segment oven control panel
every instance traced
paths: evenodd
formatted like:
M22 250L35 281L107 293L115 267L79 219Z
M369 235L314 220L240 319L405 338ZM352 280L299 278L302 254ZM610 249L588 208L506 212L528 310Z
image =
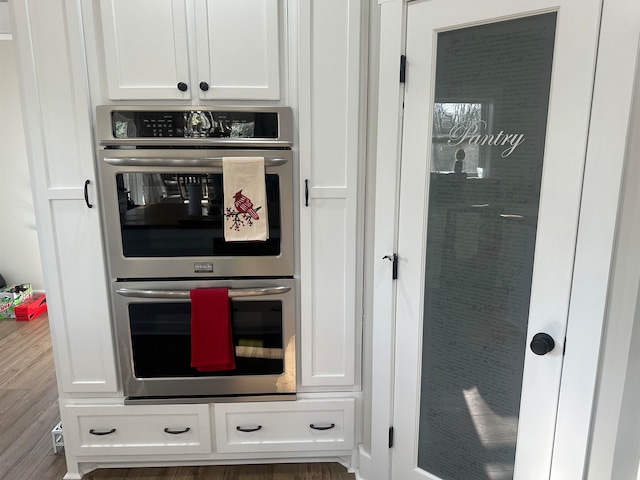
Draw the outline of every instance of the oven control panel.
M274 112L249 112L213 111L204 109L179 111L171 110L164 111L160 110L137 111L131 110L112 110L111 115L111 133L115 139L155 138L245 138L278 139L278 114Z
M194 147L210 147L221 146L225 148L265 148L290 149L293 144L293 115L291 107L273 106L174 106L148 105L144 106L122 105L98 105L96 109L96 132L100 145L109 148L145 148L149 147L169 148L189 146Z

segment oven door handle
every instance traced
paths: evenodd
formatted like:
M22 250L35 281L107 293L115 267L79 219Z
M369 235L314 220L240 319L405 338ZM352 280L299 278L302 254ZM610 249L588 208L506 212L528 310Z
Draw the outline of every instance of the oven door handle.
M115 291L120 295L126 297L143 298L166 299L190 299L190 291L178 290L163 290L141 289L120 288ZM258 296L275 295L283 294L290 291L292 287L284 286L276 286L274 287L240 288L236 289L229 289L228 294L229 298L238 298Z
M154 157L150 158L130 157L117 158L115 157L105 157L104 160L108 164L116 166L158 166L181 167L195 167L222 168L223 164L223 157L200 157L195 159L185 158L178 158L172 156L170 157ZM284 165L289 161L285 158L264 158L264 167L278 167Z

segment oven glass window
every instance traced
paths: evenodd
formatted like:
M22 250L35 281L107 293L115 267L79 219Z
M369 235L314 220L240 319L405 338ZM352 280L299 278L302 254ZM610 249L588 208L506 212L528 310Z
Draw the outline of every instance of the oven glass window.
M279 176L274 174L265 175L269 232L269 239L263 242L225 242L224 237L225 220L223 206L222 174L136 173L122 173L116 175L123 253L125 257L233 256L276 256L280 254L281 234Z
M231 301L231 308L233 339L236 369L222 372L200 372L191 366L191 302L129 304L129 313L134 373L136 378L260 375L283 374L284 364L282 303L278 301Z

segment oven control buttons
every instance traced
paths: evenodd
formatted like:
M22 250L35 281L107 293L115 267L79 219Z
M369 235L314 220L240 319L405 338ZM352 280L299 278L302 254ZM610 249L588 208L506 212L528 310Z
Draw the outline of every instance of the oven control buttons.
M205 262L195 262L194 265L194 273L213 273L214 269L213 268L213 263Z

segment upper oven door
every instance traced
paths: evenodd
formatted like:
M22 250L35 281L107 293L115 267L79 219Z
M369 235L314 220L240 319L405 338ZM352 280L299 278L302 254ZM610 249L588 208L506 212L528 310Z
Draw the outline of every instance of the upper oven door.
M107 149L99 152L99 166L103 212L111 275L115 278L165 278L267 276L273 277L292 276L294 268L293 251L292 154L289 150L155 149ZM269 235L267 241L237 242L226 242L224 238L225 218L223 209L222 156L227 157L264 157Z

